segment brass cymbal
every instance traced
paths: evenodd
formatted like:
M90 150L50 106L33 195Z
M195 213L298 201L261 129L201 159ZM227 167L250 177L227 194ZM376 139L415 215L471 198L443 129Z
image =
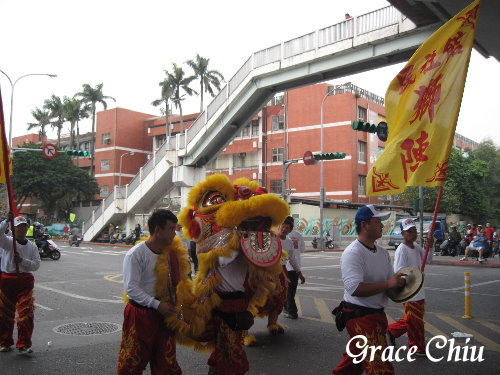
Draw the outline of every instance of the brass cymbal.
M386 293L391 300L398 303L401 303L411 299L417 295L422 287L424 282L424 274L417 268L409 267L405 267L397 272L405 275L406 282L405 286L399 288L395 288L389 289Z

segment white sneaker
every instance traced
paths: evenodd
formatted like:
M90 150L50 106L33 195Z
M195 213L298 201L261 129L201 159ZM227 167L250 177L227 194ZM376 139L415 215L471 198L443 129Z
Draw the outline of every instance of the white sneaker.
M19 350L19 354L30 354L34 351L29 347L24 347L17 349Z
M483 258L478 258L479 263L480 262L484 262L486 260Z
M464 257L460 258L460 261L466 261L469 259L467 257Z
M0 346L0 352L8 352L12 350L12 348L8 346Z

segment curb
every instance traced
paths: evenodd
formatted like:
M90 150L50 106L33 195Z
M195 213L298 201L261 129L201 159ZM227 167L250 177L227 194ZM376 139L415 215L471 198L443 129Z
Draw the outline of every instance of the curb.
M478 267L500 268L500 262L494 261L486 261L481 263L477 261L473 261L469 260L468 261L450 260L451 261L443 260L436 260L434 258L430 264L433 265L440 265L455 266Z

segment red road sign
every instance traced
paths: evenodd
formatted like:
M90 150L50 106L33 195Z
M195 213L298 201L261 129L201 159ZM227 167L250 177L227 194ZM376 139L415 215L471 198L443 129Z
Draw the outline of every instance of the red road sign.
M314 164L314 157L312 152L311 151L307 151L304 153L303 160L304 164L306 165L310 165Z
M57 156L58 152L57 147L53 144L47 144L43 147L42 152L43 156L47 158L47 159L51 159Z

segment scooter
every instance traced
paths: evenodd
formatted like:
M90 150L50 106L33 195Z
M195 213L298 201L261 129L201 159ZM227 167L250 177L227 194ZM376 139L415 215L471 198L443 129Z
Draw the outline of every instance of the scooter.
M326 235L324 239L324 244L325 248L332 249L334 249L335 245L332 237L331 239L329 235ZM314 237L312 241L312 245L314 249L318 248L318 246L319 238L315 237Z
M40 257L43 258L49 258L53 260L59 260L61 256L61 252L55 243L51 240L51 236L48 234L43 234L39 239L35 241L38 248Z
M132 231L125 239L125 244L130 245L134 245L137 239L135 231Z
M69 241L68 241L70 246L74 246L79 247L79 246L83 239L80 235L70 235L69 237Z

